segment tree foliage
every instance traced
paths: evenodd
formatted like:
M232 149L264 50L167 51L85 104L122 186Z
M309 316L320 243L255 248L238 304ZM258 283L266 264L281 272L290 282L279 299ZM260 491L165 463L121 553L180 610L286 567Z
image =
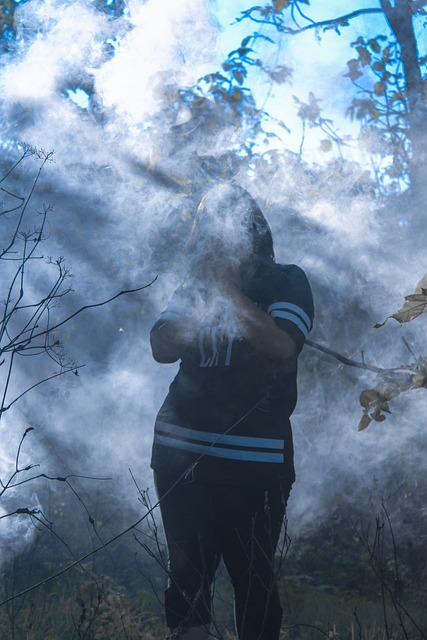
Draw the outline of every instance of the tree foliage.
M10 39L13 37L15 28L15 17L14 19L15 10L18 4L15 0L2 0L0 7L0 38Z
M410 185L419 189L424 181L421 166L425 161L425 145L421 132L426 133L427 112L426 57L418 54L418 38L415 27L415 21L425 17L427 4L426 0L397 0L393 4L388 0L379 0L378 6L362 8L323 20L316 20L310 17L310 3L306 0L280 0L261 6L255 6L241 12L240 21L249 20L258 24L268 25L284 37L296 36L307 31L314 31L319 39L325 31L334 30L338 35L360 17L383 17L385 33L361 34L352 45L357 55L347 62L347 75L357 87L359 95L351 100L347 112L350 117L361 121L361 139L371 152L379 181L385 191L399 191ZM425 26L420 30L423 35Z

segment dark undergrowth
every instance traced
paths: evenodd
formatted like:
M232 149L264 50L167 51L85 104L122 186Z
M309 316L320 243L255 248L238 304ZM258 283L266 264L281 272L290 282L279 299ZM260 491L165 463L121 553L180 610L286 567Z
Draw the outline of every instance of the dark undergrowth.
M407 540L398 544L385 510L382 516L365 525L333 514L329 523L311 529L298 539L291 542L279 572L279 583L284 612L281 640L313 640L324 638L336 640L421 640L427 637L427 591L425 547ZM162 605L165 574L156 556L163 546L154 545L151 554L134 538L95 556L92 560L0 607L0 640L156 640L166 636ZM31 551L12 560L5 569L1 586L1 601L58 571L59 546L52 561L55 542L48 536L42 534ZM226 640L234 639L233 628L232 595L226 572L223 568L217 577L214 596L215 626L212 636Z

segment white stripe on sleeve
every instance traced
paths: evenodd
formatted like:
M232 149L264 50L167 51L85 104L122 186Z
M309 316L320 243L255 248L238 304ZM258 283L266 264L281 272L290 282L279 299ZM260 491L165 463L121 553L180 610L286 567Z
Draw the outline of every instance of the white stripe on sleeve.
M294 323L302 332L306 336L313 326L310 319L306 312L300 307L292 303L281 301L274 303L268 307L267 311L273 318L276 317L287 319Z

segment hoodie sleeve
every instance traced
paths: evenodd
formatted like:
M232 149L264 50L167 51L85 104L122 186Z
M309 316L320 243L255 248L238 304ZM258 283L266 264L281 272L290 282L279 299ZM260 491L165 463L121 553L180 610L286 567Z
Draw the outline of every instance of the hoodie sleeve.
M303 270L295 265L278 265L273 280L268 298L266 311L275 321L278 327L284 330L295 342L300 352L307 336L313 327L314 308L312 292L307 278Z

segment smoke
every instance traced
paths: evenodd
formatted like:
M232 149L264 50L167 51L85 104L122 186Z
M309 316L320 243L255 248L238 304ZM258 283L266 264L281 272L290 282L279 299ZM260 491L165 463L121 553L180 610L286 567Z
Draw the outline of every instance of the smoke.
M84 485L89 507L95 509L94 486L115 513L113 524L104 512L104 521L117 532L138 514L137 493L129 477L130 468L142 486L152 486L149 464L153 421L177 367L154 364L147 339L150 327L189 267L187 257L204 257L211 249L199 234L196 253L186 247L200 199L220 176L231 175L257 199L272 228L278 262L296 263L306 270L315 295L316 321L312 339L350 357L387 368L412 360L405 343L418 355L423 349L424 317L403 328L390 321L380 330L372 327L398 308L426 270L421 251L410 251L414 238L410 225L399 226L401 212L380 210L369 185L366 167L350 163L307 170L295 154L268 153L248 172L243 159L232 155L245 133L230 112L216 113L208 106L198 120L179 98L178 87L190 87L204 73L217 67L216 43L220 32L203 0L173 3L166 9L155 0L128 3L124 15L114 18L95 10L92 2L30 1L18 8L19 35L1 61L1 136L5 166L9 166L21 140L55 152L55 162L46 167L32 204L35 209L48 201L55 204L47 241L50 255L64 255L74 272L73 289L55 312L58 318L90 302L101 301L125 288L141 286L159 277L149 288L96 310L89 310L65 326L61 335L72 356L85 366L78 373L38 387L23 399L20 408L35 430L22 452L41 465L40 471L51 476L78 474L95 478ZM300 360L300 400L293 420L298 478L288 507L291 526L297 530L319 518L326 518L340 491L357 508L368 491L386 494L396 473L419 477L420 421L426 402L422 389L395 401L388 419L357 433L360 416L359 392L373 384L373 374L350 369L306 346ZM0 442L2 476L12 463L20 434L26 429L21 412L12 411L0 428L9 436ZM32 540L33 526L1 520L0 535L16 551ZM214 201L210 218L222 243L226 240L233 248L242 235L235 218L219 222ZM34 484L7 493L10 506L39 504L47 512L41 488L33 500ZM17 370L16 387L26 388L38 368L35 361ZM42 296L50 276L46 266L40 266L31 291ZM35 163L13 177L16 189L32 173ZM52 494L64 490L58 483L48 487Z

